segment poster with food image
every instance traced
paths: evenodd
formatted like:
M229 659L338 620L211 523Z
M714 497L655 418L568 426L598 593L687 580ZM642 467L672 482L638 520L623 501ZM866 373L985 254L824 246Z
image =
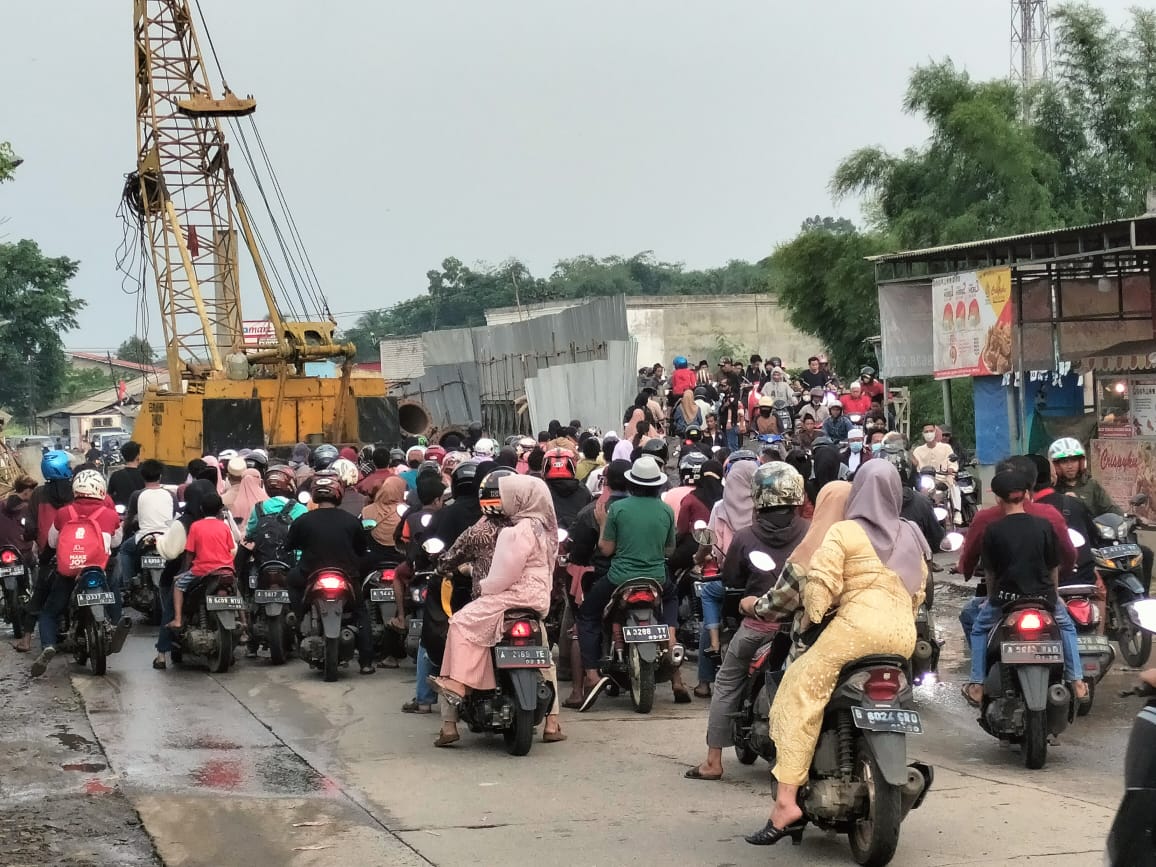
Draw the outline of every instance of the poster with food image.
M1134 513L1146 522L1152 522L1156 517L1156 446L1153 442L1133 439L1092 439L1089 457L1089 469L1093 478L1100 482L1115 504L1122 510ZM1146 494L1149 499L1148 504L1137 507L1130 506L1131 499L1139 494Z
M1134 430L1134 435L1142 437L1156 437L1156 377L1134 377L1130 384L1129 394L1130 414Z
M963 272L934 279L932 283L933 309L942 311L942 315L933 321L933 362L935 379L944 379L970 376L1001 375L1010 371L1012 350L1011 313L1012 315L1010 268L993 268L977 271Z

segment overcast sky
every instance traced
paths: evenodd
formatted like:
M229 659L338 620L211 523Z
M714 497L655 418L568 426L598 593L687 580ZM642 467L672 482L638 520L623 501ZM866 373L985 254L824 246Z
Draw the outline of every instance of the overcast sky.
M468 263L518 257L541 275L559 258L585 253L630 255L645 249L695 268L764 257L814 213L859 217L856 203L832 204L826 185L841 156L868 143L897 149L919 143L926 131L899 109L910 68L948 56L980 78L1006 75L1010 63L1008 0L930 0L674 3L663 0L482 0L456 2L373 0L200 0L233 90L257 96L260 128L339 324L352 325L355 311L383 307L425 291L425 272L452 254ZM131 0L5 0L0 36L0 134L27 161L0 191L1 236L35 239L49 255L68 255L83 263L72 289L89 303L68 343L75 348L114 347L133 330L134 317L113 265L123 229L115 214L125 174L135 168ZM251 280L243 288L247 319L265 315ZM163 340L151 295L153 345ZM1130 3L1105 0L1115 19Z

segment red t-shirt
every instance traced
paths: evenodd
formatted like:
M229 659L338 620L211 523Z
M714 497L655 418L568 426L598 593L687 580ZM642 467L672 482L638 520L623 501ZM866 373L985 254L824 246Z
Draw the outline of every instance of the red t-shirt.
M871 398L878 396L880 397L884 396L884 387L882 382L876 379L867 384L860 383L864 394Z
M839 399L847 415L856 414L865 415L871 408L871 397L865 393L861 393L858 399L853 398L851 394L842 395Z
M682 368L674 371L671 377L671 390L676 398L681 397L684 392L689 389L693 391L697 384L697 377L696 372L688 368Z
M190 528L186 543L186 551L193 556L191 572L196 576L203 577L215 571L234 568L233 535L228 526L219 518L211 517L195 521Z

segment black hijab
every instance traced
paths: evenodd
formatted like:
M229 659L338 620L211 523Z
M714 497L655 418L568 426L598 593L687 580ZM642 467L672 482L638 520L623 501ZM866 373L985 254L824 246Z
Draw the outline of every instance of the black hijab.
M702 473L690 495L697 497L708 509L713 508L714 504L723 497L723 484L721 480L724 472L722 464L716 460L707 460L702 467Z
M185 507L179 519L187 532L194 521L205 517L203 506L206 496L210 494L216 494L216 488L214 484L203 478L193 482L186 487L184 492L185 502Z

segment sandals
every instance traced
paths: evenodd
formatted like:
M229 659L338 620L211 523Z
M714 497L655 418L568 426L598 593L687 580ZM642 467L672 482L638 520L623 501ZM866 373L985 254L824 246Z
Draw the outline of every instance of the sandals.
M594 704L600 694L611 682L610 676L603 676L597 683L588 690L585 697L577 709L580 713L589 710Z
M163 658L155 658L152 662L152 668L155 670L167 670L167 661Z
M404 703L401 709L403 713L416 714L433 714L433 705L419 703L416 698Z
M371 675L376 673L376 667L372 664L370 665L360 666L359 673L362 675Z
M446 686L445 679L440 677L430 676L427 681L433 689L443 696L452 707L457 707L461 705L464 700L465 696L454 691Z
M451 735L441 732L438 736L433 745L438 748L443 748L448 747L460 740L460 733L455 732L455 733Z
M400 665L399 661L395 658L391 657L387 657L377 663L377 667L383 669L398 669Z
M762 846L773 845L783 838L789 836L793 845L801 845L803 833L806 822L801 819L785 828L776 828L769 819L764 827L755 833L744 838L749 844Z
M12 643L11 646L14 651L18 653L27 653L31 651L31 646L26 647L22 647L15 643Z
M683 686L679 687L672 687L675 704L682 704L691 703L692 699L689 691Z
M969 686L982 686L978 684L965 684L961 689L961 693L969 705L978 709L981 706L982 694L980 699L975 699L969 690Z
M692 692L695 697L705 699L712 697L712 689L710 684L702 684L694 688Z
M557 743L567 740L567 735L559 729L559 730L552 732L543 731L542 740L543 743Z
M684 773L685 778L694 780L713 781L718 781L722 779L723 773L715 775L702 773L699 766L693 766Z

